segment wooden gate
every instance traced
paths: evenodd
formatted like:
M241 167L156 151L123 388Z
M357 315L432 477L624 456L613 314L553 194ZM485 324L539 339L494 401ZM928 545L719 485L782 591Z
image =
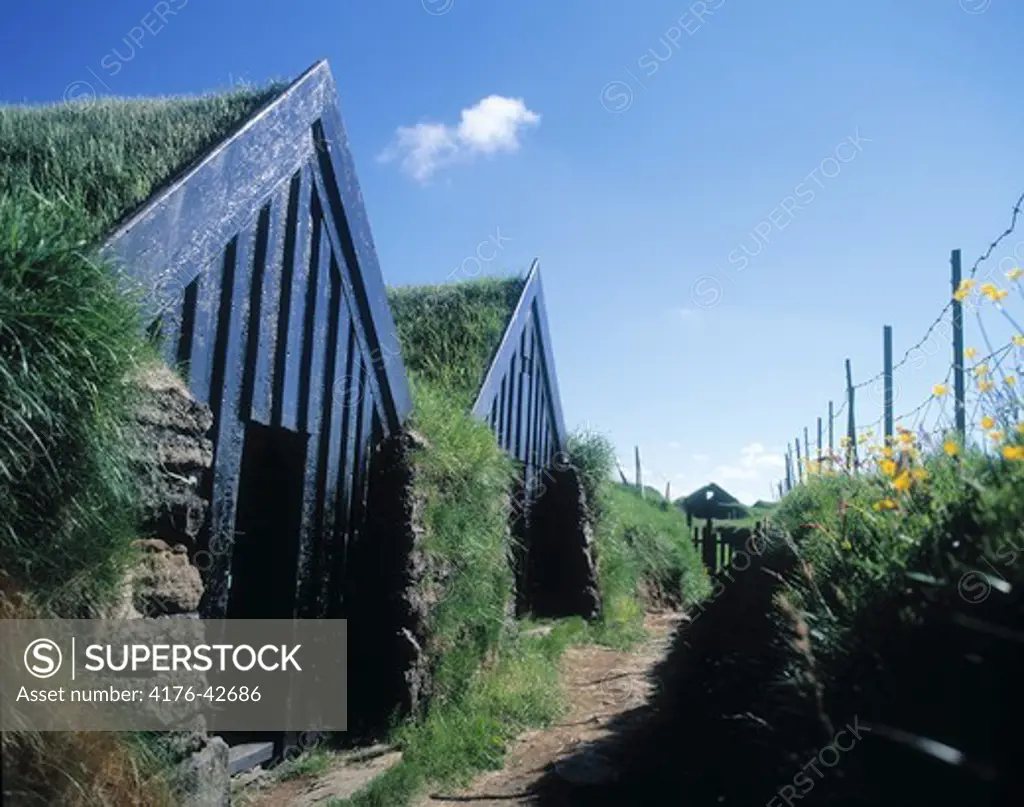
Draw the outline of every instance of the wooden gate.
M103 254L146 291L146 311L169 362L182 368L196 397L210 406L215 416L210 529L193 556L205 579L204 618L246 617L257 597L232 592L232 568L238 574L274 557L273 606L258 616L346 616L343 580L345 548L362 528L373 445L400 426L412 405L375 250L327 63L321 61L116 231L105 244ZM278 487L295 491L291 505L270 524L259 504L260 492Z

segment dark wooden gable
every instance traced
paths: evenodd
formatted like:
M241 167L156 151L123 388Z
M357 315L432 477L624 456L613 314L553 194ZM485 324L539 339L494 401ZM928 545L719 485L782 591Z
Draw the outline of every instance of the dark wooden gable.
M292 611L303 616L345 612L341 584L345 546L360 531L373 444L399 427L411 408L410 394L370 230L327 62L321 61L112 235L103 252L132 283L143 286L147 313L159 335L166 359L184 371L196 397L210 405L215 415L215 450L208 538L194 558L207 579L206 617L227 615L236 543L252 539L236 534L241 479L252 480L249 500L259 499L257 491L292 484L285 476L274 478L269 471L298 474L294 536L284 533L275 540L297 544L288 551L266 556L267 563L290 564ZM258 501L248 511L249 522L259 527ZM254 468L243 472L243 456Z
M529 481L535 472L548 466L557 452L564 451L566 435L552 351L538 262L534 261L528 274L522 293L483 381L473 408L473 414L486 420L497 436L500 445L523 464Z

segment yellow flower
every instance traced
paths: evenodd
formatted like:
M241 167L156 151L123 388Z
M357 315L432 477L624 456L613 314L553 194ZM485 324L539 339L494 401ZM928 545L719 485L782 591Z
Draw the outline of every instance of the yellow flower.
M1024 347L1024 335L1014 335L1012 338L1014 345L1018 347Z
M999 302L1006 298L1009 294L1009 290L1003 289L1002 290L998 290L992 298L994 302Z
M1005 459L1013 461L1024 461L1024 445L1005 445L1002 450L1002 454Z
M912 474L915 479L922 482L928 479L929 473L925 469L921 468L917 468L913 470Z
M944 443L944 450L947 455L951 457L954 457L958 455L960 449L958 443L953 440L946 440Z
M902 432L899 436L899 441L905 445L912 444L914 440L913 434L909 432Z
M986 415L981 419L980 423L983 428L987 430L991 429L995 426L995 421L993 417Z
M890 459L884 459L878 464L883 474L887 476L894 476L896 469L896 463Z
M968 359L973 359L976 355L977 352L975 348L969 347L964 350L964 357Z
M911 488L911 477L908 471L904 470L893 481L894 488L899 492L905 492Z
M976 377L984 376L989 373L989 369L987 364L983 363L974 368L974 372Z
M876 511L893 510L897 508L897 504L892 499L886 498L874 504L873 507Z
M886 458L892 459L893 455L893 450L889 447L885 447L882 451L882 455Z
M850 443L849 437L845 436L841 438L840 442L840 446L843 447L847 447L851 444Z
M971 290L974 286L976 281L972 279L963 279L958 288L954 293L954 298L959 301L963 301L968 295Z
M989 433L989 437L995 442L1000 441L1003 437L1003 432L997 430Z
M937 396L942 396L948 394L948 386L945 384L936 384L933 388L933 394Z
M1013 268L1006 273L1007 278L1012 282L1019 280L1024 274L1024 269L1018 268Z
M980 288L980 292L991 299L994 299L994 296L998 291L997 287L992 282L987 282L982 284Z
M1008 375L1004 380L1005 384L1009 386L1014 386L1016 383L1016 379L1014 375Z
M979 391L983 393L987 392L993 389L994 385L990 380L985 379L979 382Z
M852 543L848 540L850 539L844 539L844 540L841 545L844 550L852 550Z

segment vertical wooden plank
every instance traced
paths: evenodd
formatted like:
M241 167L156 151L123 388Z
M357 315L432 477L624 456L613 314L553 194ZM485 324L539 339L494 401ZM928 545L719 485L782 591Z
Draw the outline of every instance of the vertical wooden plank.
M264 287L272 204L273 199L261 208L257 221L253 251L249 297L249 309L241 394L241 400L239 406L239 419L248 420L251 416L257 363L259 359L260 324L262 319L263 303L266 291Z
M955 296L961 284L962 278L961 255L960 249L956 249L951 252L951 281L953 294L952 305L954 395L955 401L955 420L956 428L961 444L966 446L966 420L964 364L963 323L962 302Z
M305 334L306 308L309 282L310 256L314 226L319 227L319 215L314 220L313 211L319 208L319 202L316 198L308 168L303 168L296 220L295 242L293 254L288 316L284 320L286 329L278 349L283 359L283 380L280 401L280 426L295 431L299 431L300 403L300 383L302 374L303 338Z
M311 206L312 228L310 247L308 281L306 287L306 301L302 326L302 348L299 375L299 403L297 427L300 432L310 432L312 397L315 393L315 362L322 350L322 334L323 318L321 314L321 304L323 300L323 283L327 269L327 258L331 247L324 228L323 215L318 196L314 190Z
M200 402L210 404L211 379L223 271L222 262L217 262L204 270L199 277L194 333L189 370L189 388Z
M217 331L211 385L210 404L215 416L214 454L208 549L212 557L209 575L207 614L210 618L221 618L226 615L230 588L230 568L235 536L235 519L245 426L238 414L249 319L250 287L256 222L252 221L234 240L226 251L221 286L220 314Z
M803 482L803 463L801 457L800 438L795 438L796 455L797 477L798 484Z
M506 387L507 377L503 377L500 386L498 415L499 417L499 423L497 433L499 446L505 447L505 422L506 400Z
M318 616L326 616L330 604L329 588L338 550L341 510L339 504L344 472L342 461L345 444L345 389L346 365L349 360L351 324L348 315L348 310L342 297L342 281L337 267L332 264L331 279L331 312L328 340L330 351L328 359L328 375L324 390L329 390L326 422L321 427L324 475L321 485L324 493L320 533L322 546L317 556Z
M528 368L526 363L528 359L526 351L527 341L525 328L520 335L520 345L519 349L520 365L518 374L517 395L514 415L516 436L513 451L515 457L524 462L526 461L523 436L523 413L524 387L527 387L527 376Z
M817 460L820 472L823 459L823 431L822 418L818 416L817 421Z
M334 617L343 617L345 612L344 591L347 572L346 563L347 551L351 535L351 514L353 477L355 469L358 420L356 416L358 388L358 348L354 317L350 314L344 375L337 393L342 399L342 412L341 421L342 445L340 451L341 463L335 510L335 535L332 544L332 557L328 600L330 612Z
M251 418L265 425L271 425L274 396L274 385L278 335L282 313L282 286L289 233L294 233L300 175L296 173L273 197L270 204L266 253L264 266L260 316L258 320L257 355L253 367Z
M806 468L807 466L808 477L810 476L811 468L811 444L807 427L805 425L804 430L804 440L805 462Z
M518 355L514 352L510 360L507 377L508 381L508 393L505 416L506 420L504 448L511 453L515 439L514 426L514 417L516 393L516 389L519 385L518 372Z
M311 258L309 287L306 327L304 337L304 367L301 399L305 404L299 414L301 429L311 436L304 474L302 516L299 545L297 614L313 618L315 605L316 553L321 540L320 530L325 492L323 488L326 455L322 432L325 406L329 407L330 389L326 387L327 334L331 299L330 273L332 262L331 244L322 225L314 228L315 238Z
M295 394L287 390L289 338L292 328L292 313L295 281L294 276L298 246L305 238L308 224L308 204L303 203L308 195L308 171L304 168L293 177L290 185L281 260L282 264L277 323L274 339L274 364L271 399L271 424L284 426L285 399L287 394ZM294 429L294 407L289 407L288 425ZM299 294L300 300L302 288L300 284ZM303 262L305 257L299 256Z

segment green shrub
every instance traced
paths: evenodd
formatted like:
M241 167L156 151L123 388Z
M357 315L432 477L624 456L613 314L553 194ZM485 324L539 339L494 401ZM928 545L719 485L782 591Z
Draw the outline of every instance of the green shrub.
M68 616L88 614L118 583L130 540L135 537L135 491L127 454L129 442L125 433L131 394L128 377L149 354L140 336L140 324L133 303L118 293L112 275L88 256L81 236L88 230L74 211L36 199L16 205L9 199L0 200L0 410L0 512L4 513L0 542L0 569L10 577L13 587L29 596L40 613Z

